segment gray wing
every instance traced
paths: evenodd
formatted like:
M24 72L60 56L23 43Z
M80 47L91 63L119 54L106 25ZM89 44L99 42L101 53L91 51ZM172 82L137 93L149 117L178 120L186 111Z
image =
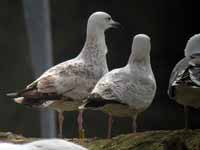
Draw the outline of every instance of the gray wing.
M154 77L150 75L144 74L139 73L141 72L136 72L133 74L125 74L125 76L120 80L116 82L114 88L112 89L114 93L118 96L122 103L124 103L134 107L141 108L148 106L152 101L156 91L156 85Z
M177 63L172 72L169 80L168 91L168 93L169 97L173 99L175 96L175 88L174 90L175 85L176 85L182 80L185 78L188 78L188 76L189 75L185 74L186 69L188 68L189 58L186 57L182 59Z
M103 76L98 82L93 90L91 94L95 94L94 93L99 95L103 98L101 99L110 100L114 101L113 100L121 102L121 100L116 91L117 90L113 90L117 87L118 87L118 83L123 82L124 82L123 79L125 73L124 73L122 69L115 69L108 73Z
M126 67L122 69L113 71L107 74L99 81L92 92L92 93L96 93L100 95L103 99L110 100L114 100L123 104L126 104L130 106L136 106L139 108L148 105L152 100L155 94L156 85L154 80L149 78L145 75L144 76L138 73L133 74L129 72Z
M196 83L196 86L200 86L200 56L196 55L198 56L193 56L189 63L189 72L190 78L195 85Z
M191 86L200 86L200 57L194 55L190 57L186 57L179 61L174 68L171 74L169 82L168 90L168 94L170 98L174 99L175 97L175 87L180 85Z
M97 109L102 107L108 104L118 104L127 105L123 103L122 103L120 98L118 96L113 89L114 85L115 87L115 82L120 81L118 77L120 69L115 69L105 74L97 83L92 91L89 95L87 99L84 103L84 104L79 107L79 109L83 109L87 108L92 109Z

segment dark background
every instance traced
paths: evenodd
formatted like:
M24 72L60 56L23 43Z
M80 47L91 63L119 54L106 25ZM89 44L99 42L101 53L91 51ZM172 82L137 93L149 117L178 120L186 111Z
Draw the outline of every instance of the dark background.
M50 0L51 11L52 33L53 40L54 60L55 64L75 57L80 51L84 43L85 37L87 20L90 14L96 11L105 11L110 14L114 20L118 21L123 25L123 29L119 30L110 30L106 31L106 40L109 51L108 54L108 64L110 69L121 67L125 65L128 59L131 49L132 39L135 34L142 33L148 34L151 38L152 45L151 58L153 70L157 81L157 93L153 103L146 111L139 116L138 121L139 131L149 130L174 129L179 129L184 127L184 116L182 107L169 99L166 92L170 73L174 66L183 56L184 48L189 37L200 32L199 15L199 5L193 1L189 1L185 2L181 0L148 0L128 0L124 1L116 0ZM4 0L0 2L0 88L1 92L0 97L0 131L10 131L28 136L40 136L39 121L39 111L27 108L16 104L8 98L4 96L4 93L20 89L33 80L32 66L30 60L28 40L25 25L22 4L22 0ZM107 129L107 116L100 112L86 112L84 115L84 124L88 136L100 136L105 137ZM76 118L77 112L65 112L64 136L69 137L74 137L78 135L77 130ZM113 124L113 135L131 132L131 118L116 118ZM200 128L199 111L192 109L190 110L190 128Z

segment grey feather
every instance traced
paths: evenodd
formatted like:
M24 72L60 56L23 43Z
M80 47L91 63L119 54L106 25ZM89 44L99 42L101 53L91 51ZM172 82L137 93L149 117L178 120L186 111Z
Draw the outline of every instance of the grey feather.
M113 70L104 75L98 82L91 93L92 95L95 94L100 95L102 99L109 101L113 101L114 100L119 103L113 104L109 104L99 109L107 113L112 113L113 115L122 116L122 114L132 116L134 111L138 113L145 110L151 103L154 97L156 90L156 84L154 76L152 70L150 62L150 48L149 44L150 40L146 35L137 35L134 40L136 40L132 43L138 46L133 46L132 53L130 56L128 63L125 67Z
M174 99L178 103L185 106L190 106L195 108L199 108L200 106L200 100L199 102L200 94L200 47L199 43L200 39L200 34L199 34L192 36L188 41L185 50L185 57L178 62L174 68L171 74L169 82L168 90L168 94L170 98Z

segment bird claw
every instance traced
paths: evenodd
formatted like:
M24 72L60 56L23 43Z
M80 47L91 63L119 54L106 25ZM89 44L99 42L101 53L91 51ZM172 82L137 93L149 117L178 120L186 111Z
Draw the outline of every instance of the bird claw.
M83 140L85 137L85 130L83 129L79 129L79 139Z

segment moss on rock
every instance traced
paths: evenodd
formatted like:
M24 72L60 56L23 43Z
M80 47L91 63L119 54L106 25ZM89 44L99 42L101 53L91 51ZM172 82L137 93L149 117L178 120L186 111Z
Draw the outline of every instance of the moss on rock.
M78 143L87 147L91 150L200 150L200 130L176 130L174 131L151 131L135 133L135 134L120 135L111 139L86 139L80 143ZM0 133L0 140L3 141L17 143L23 143L33 141L37 139L35 138L26 138L22 136L13 134L11 133ZM67 139L69 140L77 143L80 141L77 139Z

